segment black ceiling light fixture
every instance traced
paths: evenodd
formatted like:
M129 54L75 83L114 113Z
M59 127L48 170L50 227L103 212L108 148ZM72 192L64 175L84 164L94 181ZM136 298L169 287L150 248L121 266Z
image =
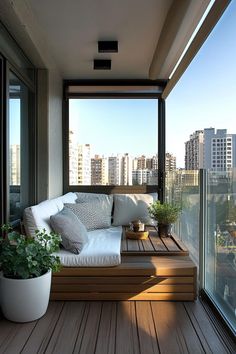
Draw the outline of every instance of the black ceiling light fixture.
M94 70L111 70L111 60L109 59L94 59Z
M98 52L101 53L118 53L118 41L98 41Z

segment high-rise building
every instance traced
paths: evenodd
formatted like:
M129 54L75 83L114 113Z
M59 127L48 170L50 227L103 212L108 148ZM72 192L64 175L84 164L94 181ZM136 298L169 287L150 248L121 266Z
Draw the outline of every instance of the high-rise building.
M202 131L197 131L190 136L190 140L185 143L185 169L190 170L196 170L201 168L208 169L214 171L226 171L232 168L236 168L236 134L227 134L227 129L219 129L215 131L215 128L206 128Z
M112 156L108 158L108 184L111 185L121 185L121 170L122 156L118 154L117 156Z
M131 156L127 153L126 153L122 156L121 165L121 185L132 185L132 160Z
M190 138L185 144L185 170L197 170L201 168L203 168L203 152L204 134L203 130L197 130L192 135L191 133Z
M10 185L15 186L19 185L21 184L20 171L20 145L16 144L14 144L10 146Z
M146 159L145 155L143 155L137 158L137 168L138 170L142 170L146 169Z
M90 150L90 144L79 144L78 147L78 185L91 185L91 169Z
M227 129L220 129L216 130L216 132L214 128L204 129L204 168L213 170L214 171L226 171L236 167L236 134L227 134Z
M146 159L146 168L150 170L157 170L158 168L158 156L156 155L154 156Z
M70 185L77 185L78 183L78 144L76 143L76 139L73 131L70 131L69 134L69 181Z
M145 185L149 184L150 177L151 171L147 169L137 169L132 171L132 184L135 185Z
M101 157L99 155L95 155L94 158L91 158L91 184L94 185L107 185L108 183L108 162L107 158Z
M165 166L166 172L172 171L176 170L176 158L173 154L167 153L166 152L165 159Z

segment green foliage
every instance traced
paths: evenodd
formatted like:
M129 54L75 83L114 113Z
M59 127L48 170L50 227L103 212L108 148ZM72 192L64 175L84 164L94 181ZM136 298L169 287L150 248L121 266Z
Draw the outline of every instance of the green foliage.
M216 242L217 246L221 246L222 247L226 245L226 239L225 235L224 235L221 233L220 232L217 236Z
M58 234L52 232L48 235L45 229L42 231L36 231L33 239L12 230L8 225L3 225L1 228L7 237L0 239L0 267L3 272L4 276L9 278L24 279L32 278L40 276L46 273L50 269L56 271L60 270L60 258L51 254L58 250L61 238Z
M150 216L154 219L160 224L166 224L164 225L175 223L177 220L181 211L181 207L177 205L173 205L166 203L161 204L160 201L155 201L148 209Z
M236 206L231 200L228 205L228 220L231 222L236 223Z

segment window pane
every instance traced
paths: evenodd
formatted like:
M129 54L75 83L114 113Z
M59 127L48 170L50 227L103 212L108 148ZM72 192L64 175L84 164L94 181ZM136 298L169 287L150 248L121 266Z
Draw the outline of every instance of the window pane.
M157 99L69 99L69 185L157 185Z
M207 236L205 246L206 263L205 276L206 287L208 291L217 303L220 308L230 321L233 327L236 329L236 175L235 170L228 172L208 172L207 185L207 216Z
M10 221L15 221L21 218L23 208L26 206L29 199L29 154L28 144L29 138L28 129L29 131L28 114L29 93L27 87L10 71L9 86L9 158L9 162L10 208Z

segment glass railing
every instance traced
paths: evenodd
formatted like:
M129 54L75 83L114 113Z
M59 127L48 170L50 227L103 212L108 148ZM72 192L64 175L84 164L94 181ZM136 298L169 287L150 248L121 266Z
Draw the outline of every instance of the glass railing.
M182 212L180 217L176 224L173 226L173 230L177 236L181 239L188 248L191 255L197 265L199 264L199 222L200 200L199 177L199 171L195 170L177 170L175 171L167 172L166 177L166 201L170 203L180 204L182 208Z
M207 186L206 190L207 196L207 213L206 224L205 247L205 289L209 294L234 329L236 329L236 169L226 172L208 172L206 180Z
M179 170L167 173L166 182L166 200L171 203L177 203L182 205L182 214L178 221L174 226L173 230L189 249L190 255L199 267L199 273L203 275L201 281L201 285L208 294L235 332L236 330L236 169L224 172L202 171L193 171ZM202 252L199 249L199 245L203 244Z

